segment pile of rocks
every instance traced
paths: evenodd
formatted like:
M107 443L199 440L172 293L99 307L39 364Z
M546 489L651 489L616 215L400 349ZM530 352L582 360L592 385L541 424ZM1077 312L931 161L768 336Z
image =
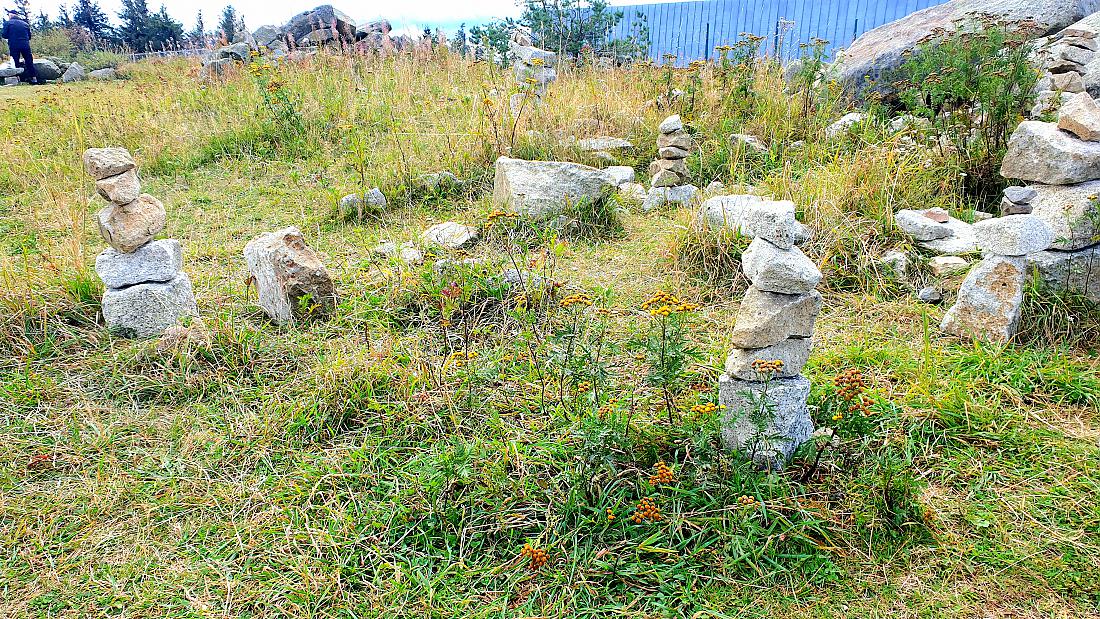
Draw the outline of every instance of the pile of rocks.
M940 207L921 210L900 210L895 215L895 223L901 231L910 236L920 247L940 255L959 255L976 252L979 248L973 229L973 225L950 216L948 212Z
M271 320L281 325L290 324L306 319L327 317L335 308L336 301L335 285L317 253L306 243L300 230L295 227L289 227L275 232L262 234L251 240L244 248L244 256L251 274L250 281L256 288L259 305Z
M1031 187L1011 186L1003 190L1003 195L1000 206L1000 212L1001 216L1024 214L1030 214L1032 211L1031 201L1037 196L1037 191Z
M752 284L741 302L732 338L734 349L725 364L725 372L720 378L720 401L725 407L722 429L723 439L727 446L747 454L760 467L781 468L797 448L812 436L813 426L807 406L811 382L800 374L811 352L814 323L822 304L821 295L815 289L823 275L813 262L794 245L797 233L792 207L776 201L768 218L762 210L752 242L742 257L743 270Z
M1087 29L1070 26L1051 38L1040 52L1040 60L1045 73L1036 83L1037 98L1032 113L1032 117L1038 117L1049 111L1055 111L1074 93L1081 93L1087 91L1083 76L1087 71L1087 67L1095 58L1098 47L1097 32Z
M1045 284L1056 290L1067 290L1082 294L1096 302L1100 302L1100 175L1100 106L1086 93L1077 93L1063 106L1057 123L1030 121L1022 122L1011 137L1001 170L1003 177L1031 182L1028 187L1013 191L1027 191L1026 207L1053 231L1054 240L1049 249L1028 254L1028 258Z
M510 103L513 114L517 114L527 99L537 103L545 96L549 84L556 80L556 53L535 47L529 34L517 28L509 42L509 51L516 59L513 66L515 80L521 91L511 96Z
M987 255L969 272L960 289L956 302L947 312L941 324L941 329L955 335L989 341L1006 342L1014 336L1019 321L1028 271L1026 255L1047 249L1054 240L1054 233L1042 218L1028 214L1019 214L978 222L974 226L978 241Z
M130 153L125 148L92 148L83 153L85 171L95 179L97 191L109 204L97 214L100 233L111 246L97 256L95 270L106 287L102 303L102 312L107 325L111 330L125 337L153 337L176 325L186 317L198 318L198 311L190 279L182 270L182 250L180 242L173 239L153 240L154 236L163 230L166 217L164 205L154 197L142 193L135 163Z
M643 205L643 210L648 211L670 204L681 205L690 203L695 199L698 189L694 186L689 184L690 174L685 161L693 147L692 136L685 130L681 116L677 114L665 118L658 127L659 134L657 140L658 158L650 164L648 172L651 176L651 187Z

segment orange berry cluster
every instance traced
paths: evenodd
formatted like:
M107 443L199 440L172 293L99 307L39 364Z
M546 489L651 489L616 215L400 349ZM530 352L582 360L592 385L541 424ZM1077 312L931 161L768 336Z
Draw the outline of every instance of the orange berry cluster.
M512 218L517 217L516 213L509 212L498 210L490 212L487 216L487 223L491 224L498 219L505 218Z
M778 374L782 371L784 364L782 360L773 360L755 359L750 365L751 368L760 375L769 375Z
M563 308L567 308L573 305L579 305L587 307L591 306L593 302L592 298L587 294L583 293L578 293L576 294L568 295L560 301L560 306Z
M609 522L613 522L616 518L615 514L613 512L612 508L608 507L607 509L606 507L606 517Z
M650 476L649 481L650 484L655 486L674 483L676 479L672 470L665 462L661 461L655 465L655 473Z
M867 385L860 370L852 368L837 376L834 380L834 384L838 389L837 393L838 397L847 403L850 412L859 414L865 417L872 415L870 398L864 392ZM838 411L833 417L833 421L838 421L844 416Z
M460 351L456 351L451 353L445 363L445 365L456 367L463 367L468 361L472 360L478 356L477 351L472 351L466 352Z
M636 524L640 524L647 521L654 522L660 521L662 518L661 512L657 504L655 499L647 497L640 500L631 519Z
M752 496L746 495L741 495L738 499L738 503L743 507L749 507L754 506L757 502L756 498Z
M669 293L662 291L658 291L650 298L642 303L641 309L648 311L651 316L659 316L666 317L670 315L674 312L686 312L698 309L698 304L680 301L677 297Z
M691 412L702 415L712 413L724 407L708 401L707 403L697 404L691 407Z
M529 558L529 569L533 571L537 571L547 564L548 560L548 552L544 549L533 547L530 543L526 543L521 551L521 557Z

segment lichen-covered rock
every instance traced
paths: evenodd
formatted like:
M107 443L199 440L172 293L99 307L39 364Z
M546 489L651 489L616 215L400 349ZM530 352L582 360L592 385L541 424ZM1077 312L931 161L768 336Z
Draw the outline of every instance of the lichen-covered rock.
M1100 244L1085 248L1071 251L1049 250L1027 255L1028 265L1034 268L1043 284L1053 291L1068 291L1082 295L1094 302L1100 304Z
M803 294L783 294L765 291L755 286L750 286L742 299L731 338L733 347L747 349L762 348L776 344L789 338L810 338L813 333L815 320L822 306L822 295L816 291Z
M92 80L99 81L109 81L117 79L118 75L116 68L107 67L109 68L100 69L88 72L87 77Z
M822 274L815 264L797 247L783 249L761 238L755 238L742 255L742 266L746 275L755 286L766 291L787 294L802 294L811 292L822 278Z
M101 235L113 248L122 253L133 252L151 240L164 229L166 218L165 208L159 200L147 194L141 194L136 201L122 205L110 203L96 215Z
M176 276L167 282L141 283L122 288L106 288L100 309L110 330L123 337L146 338L159 336L167 329L189 318L198 317L198 310L190 280L184 272L178 272Z
M807 406L811 385L809 380L802 376L775 379L765 383L741 380L723 375L719 379L719 399L724 408L721 430L722 439L727 448L737 451L753 461L756 466L775 470L783 467L797 448L811 438L814 428Z
M854 127L865 120L866 114L859 112L850 112L825 128L825 138L831 139L846 135Z
M530 161L500 157L496 162L493 202L496 207L537 219L546 219L560 215L568 208L583 201L596 202L604 200L613 194L617 186L612 176L605 171L576 163L549 161Z
M658 129L659 133L664 134L671 134L682 130L684 127L680 114L675 114L666 118L659 124Z
M941 324L941 330L962 337L998 342L1006 342L1014 336L1019 321L1027 273L1027 258L992 255L984 259L971 270L960 288L956 302L948 311Z
M136 169L133 168L119 174L96 180L97 193L106 200L115 204L124 205L133 202L141 196L141 188Z
M975 232L979 246L993 254L1005 256L1022 256L1049 248L1054 239L1054 233L1044 220L1034 215L1013 215L990 219L974 223Z
M922 211L914 210L900 210L895 215L895 223L901 230L917 241L930 241L945 238L952 235L952 229L947 223L950 218L946 211L937 208Z
M84 170L97 181L109 177L121 174L136 167L136 163L127 149L119 147L109 147L105 148L91 148L86 150L83 155Z
M388 204L386 197L379 188L373 188L363 194L356 193L347 195L340 199L338 208L342 217L357 217L365 213L376 213L380 210L385 208Z
M1000 170L1003 177L1054 185L1067 185L1100 179L1100 142L1081 141L1067 132L1060 130L1056 124L1036 121L1025 121L1019 125L1012 135Z
M634 182L636 174L634 168L629 166L610 166L603 171L611 176L614 183L621 189L624 185Z
M244 249L244 255L256 287L259 305L272 320L279 324L286 324L312 317L323 317L332 312L336 303L335 285L316 252L306 244L300 231L293 226L275 232L262 234L250 241Z
M1100 180L1076 185L1064 186L1032 185L1037 194L1029 203L1033 215L1044 220L1054 233L1055 240L1051 246L1056 249L1067 250L1080 249L1100 242Z
M174 239L154 240L129 253L122 253L112 248L106 249L97 256L95 264L95 271L107 288L122 288L142 283L161 283L170 281L175 278L182 268L182 247L179 241Z
M85 80L87 75L84 69L80 64L73 62L65 70L61 78L63 82L68 83Z

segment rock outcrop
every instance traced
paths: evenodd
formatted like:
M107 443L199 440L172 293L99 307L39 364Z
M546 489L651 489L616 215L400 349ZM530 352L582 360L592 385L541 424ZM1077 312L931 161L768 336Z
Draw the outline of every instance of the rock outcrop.
M335 309L336 293L334 283L316 252L306 244L300 231L293 226L275 232L262 234L252 240L245 246L244 254L258 297L258 303L271 320L280 325L291 324L305 319L326 317Z
M540 220L555 217L582 201L604 201L616 191L617 185L613 177L605 171L577 163L550 161L533 161L500 157L495 164L493 203L495 207Z

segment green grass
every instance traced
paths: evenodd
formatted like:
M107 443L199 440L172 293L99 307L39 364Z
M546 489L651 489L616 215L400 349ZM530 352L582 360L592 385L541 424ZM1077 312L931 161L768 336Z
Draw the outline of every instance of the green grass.
M828 406L837 374L858 367L867 379L875 413L810 475L811 449L782 474L759 474L717 443L716 413L693 413L693 405L713 402L740 292L681 271L685 214L619 214L612 238L496 235L462 256L484 259L483 265L437 274L430 264L410 268L371 256L378 239L411 240L436 221L486 222L493 137L479 84L508 79L443 58L421 80L402 82L418 64L326 61L335 74L300 69L285 76L301 100L311 150L303 156L262 149L249 77L199 90L182 64L159 65L167 84L139 65L128 82L15 91L25 107L1 126L6 157L26 157L1 175L0 226L11 231L0 268L0 616L23 617L650 617L1100 617L1100 390L1094 341L1059 340L1065 321L1035 322L1052 335L1005 347L972 345L938 333L943 308L922 305L873 281L869 255L896 242L888 223L893 209L922 200L958 206L949 164L923 172L920 162L881 143L810 146L791 169L729 170L723 181L747 177L796 202L818 234L806 251L826 268L826 301L807 375L814 381L813 405ZM174 344L113 339L99 322L93 260L101 246L89 216L97 206L77 159L84 145L122 142L136 151L147 190L168 205L167 235L182 240L207 333L206 341ZM266 323L246 285L241 249L255 234L289 225L299 226L335 277L341 300L332 320L282 329ZM564 73L553 101L523 126L546 130L570 126L580 113L602 118L609 130L648 144L663 111L641 110L647 81L631 74ZM703 305L688 318L688 339L702 354L685 375L672 426L635 345L654 329L639 304L659 289ZM476 182L466 194L424 197L410 192L377 221L340 222L334 200L359 186L346 135L322 129L332 119L344 133L360 128L372 142L370 185L399 188L407 177L448 168ZM495 277L515 262L561 284L520 308ZM802 109L765 90L758 112L776 141L809 138L826 120L779 127L780 106ZM711 89L695 114L699 132L724 132L721 98ZM630 519L643 496L657 500L663 519L638 525ZM519 555L526 542L549 551L548 566L532 572ZM672 465L677 481L657 488L648 481L658 460ZM595 301L590 309L558 308L557 299L583 291ZM440 304L452 282L462 290L461 305ZM733 268L737 252L719 251L721 269ZM58 127L61 136L39 137L42 126Z

